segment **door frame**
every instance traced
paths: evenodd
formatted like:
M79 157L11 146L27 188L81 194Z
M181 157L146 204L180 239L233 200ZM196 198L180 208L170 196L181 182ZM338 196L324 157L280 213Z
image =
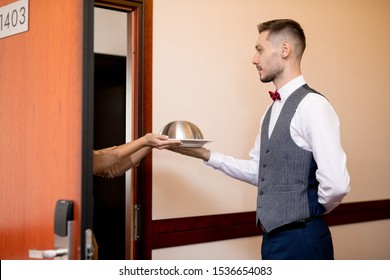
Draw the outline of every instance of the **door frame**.
M83 143L82 166L83 170L82 183L82 201L81 252L82 259L85 255L85 231L93 228L93 177L92 172L93 160L92 156L93 144L93 130L94 56L93 43L94 21L94 7L134 13L133 31L136 39L133 51L135 52L133 65L134 69L133 96L134 100L133 107L133 139L137 139L147 133L152 131L152 23L152 0L89 0L84 2L83 75ZM132 200L126 204L126 259L151 259L151 225L152 215L151 211L152 169L152 156L150 154L143 159L138 167L133 169L133 189ZM138 232L133 234L135 206L143 212L137 211Z
M88 258L86 250L86 231L93 228L93 159L92 155L93 145L93 123L94 81L93 35L94 27L94 9L94 0L83 1L83 66L82 73L83 77L82 82L82 162L81 203L80 250L80 259L86 259Z

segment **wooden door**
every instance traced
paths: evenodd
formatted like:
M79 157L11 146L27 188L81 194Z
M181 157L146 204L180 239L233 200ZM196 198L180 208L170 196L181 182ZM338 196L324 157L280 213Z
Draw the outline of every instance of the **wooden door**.
M83 41L83 5L88 6L81 0L60 1L41 0L29 2L29 30L23 33L0 39L0 213L0 259L29 259L29 249L53 249L54 239L54 212L56 201L60 199L73 200L75 204L74 213L74 250L76 259L80 259L81 227L81 218L86 214L81 211L82 186L86 179L81 175L86 162L82 159L83 131L82 121L83 101ZM15 2L10 0L0 0L0 7Z

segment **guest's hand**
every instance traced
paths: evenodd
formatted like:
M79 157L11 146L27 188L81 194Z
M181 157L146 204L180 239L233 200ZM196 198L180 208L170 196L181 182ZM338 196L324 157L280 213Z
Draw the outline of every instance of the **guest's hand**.
M145 143L146 141L145 145L152 148L156 148L160 150L163 149L174 148L179 146L183 143L179 140L171 139L170 140L168 136L154 133L148 133L144 136L143 136Z

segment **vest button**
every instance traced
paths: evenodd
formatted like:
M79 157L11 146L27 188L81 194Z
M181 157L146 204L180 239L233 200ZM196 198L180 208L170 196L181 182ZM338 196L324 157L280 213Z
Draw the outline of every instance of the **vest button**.
M263 177L261 177L260 180L263 181L266 179Z
M265 168L267 165L268 164L263 164L263 168Z
M264 194L262 190L258 193L261 195L263 195Z
M265 149L265 153L269 153L269 149Z

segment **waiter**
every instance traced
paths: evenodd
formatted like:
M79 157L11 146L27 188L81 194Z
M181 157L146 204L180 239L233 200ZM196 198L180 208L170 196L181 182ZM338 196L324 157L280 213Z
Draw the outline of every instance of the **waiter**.
M263 240L261 250L262 259L272 260L279 259L335 259L331 234L322 216L338 206L349 191L350 180L346 165L346 156L340 141L340 125L338 116L329 102L324 96L308 86L302 74L300 64L306 45L305 34L298 22L288 19L278 19L258 24L259 33L255 46L256 51L252 62L256 67L262 83L274 83L276 91L270 93L273 102L262 117L258 136L247 160L238 159L203 148L176 148L172 151L204 160L205 164L239 180L258 186L256 224L263 228Z

